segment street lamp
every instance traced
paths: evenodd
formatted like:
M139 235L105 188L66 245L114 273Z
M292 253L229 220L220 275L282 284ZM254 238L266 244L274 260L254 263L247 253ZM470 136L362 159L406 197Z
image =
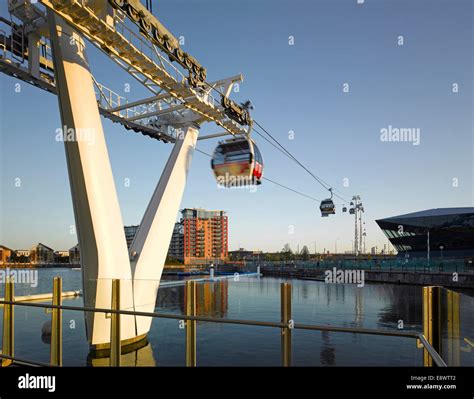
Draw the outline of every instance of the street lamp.
M439 246L441 253L441 270L443 270L443 252L444 246L442 245Z

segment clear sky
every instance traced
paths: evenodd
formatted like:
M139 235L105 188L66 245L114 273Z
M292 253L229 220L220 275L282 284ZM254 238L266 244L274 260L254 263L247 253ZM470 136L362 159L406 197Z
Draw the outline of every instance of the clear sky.
M388 243L374 220L380 218L437 207L473 206L473 0L365 0L364 4L357 4L357 0L162 0L154 3L154 12L174 34L185 38L184 48L207 67L209 81L242 73L246 79L234 97L238 101L251 99L255 106L253 117L282 142L300 161L347 197L360 193L366 209L367 247ZM20 94L14 91L16 80L0 73L1 181L1 220L0 243L18 249L42 242L56 249L67 249L78 241L69 229L74 220L63 145L54 140L56 130L60 125L57 97L22 82ZM217 189L208 158L196 152L181 206L226 210L229 216L230 248L280 250L286 242L294 249L307 245L313 253L315 242L318 250L333 250L337 239L338 250L350 250L354 218L340 212L328 218L321 218L317 203L264 181L256 192ZM119 125L103 120L112 165L125 224L138 224L172 147L128 131ZM328 195L310 176L257 136L265 163L265 176L320 199ZM94 74L98 81L133 100L149 95L130 76L90 45L89 56ZM420 129L420 143L381 141L381 129L390 127ZM217 141L198 142L198 148L211 153ZM203 127L202 133L221 131L211 125ZM131 93L123 93L126 82L131 84ZM343 83L349 83L349 93L343 91ZM5 2L1 2L0 11L5 14ZM130 187L125 187L123 179L130 179ZM294 131L294 140L289 140L289 131ZM294 45L289 45L289 36L294 37ZM455 82L460 89L453 93Z

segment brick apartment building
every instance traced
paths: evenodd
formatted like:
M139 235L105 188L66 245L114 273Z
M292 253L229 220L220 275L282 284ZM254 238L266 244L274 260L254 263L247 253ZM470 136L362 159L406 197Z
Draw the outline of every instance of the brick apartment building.
M228 260L228 218L224 211L211 211L195 208L186 208L181 211L182 217L180 221L175 224L168 252L168 257L182 261L185 265L196 264L207 264L212 262ZM139 226L125 226L125 232L129 248Z
M183 227L183 258L184 264L201 264L216 261L223 261L228 259L228 218L224 211L210 211L202 209L192 208L187 208L182 210L182 216L181 223Z

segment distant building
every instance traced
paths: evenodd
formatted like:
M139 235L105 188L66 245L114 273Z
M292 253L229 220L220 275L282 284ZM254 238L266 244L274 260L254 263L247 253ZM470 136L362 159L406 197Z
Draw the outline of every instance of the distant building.
M229 251L229 260L232 261L257 261L261 259L263 259L263 255L261 258L262 252L263 251L254 251L246 250L242 248L237 249L239 250Z
M13 256L12 254L12 258L14 259L14 262L21 263L29 263L30 261L31 250L15 250Z
M168 252L168 257L173 258L180 261L184 261L184 228L183 223L179 222L174 225L173 233Z
M55 251L54 254L54 263L69 263L69 251Z
M41 243L39 243L31 249L30 254L30 262L34 264L46 264L54 262L54 250L51 248Z
M238 250L230 251L229 252L229 260L234 261L242 261L244 258L249 257L253 254L253 251L247 250L246 250L243 248L239 248Z
M397 249L399 257L407 254L411 257L427 257L429 251L430 257L466 258L474 256L474 206L464 208L438 208L396 216L376 221L393 246Z
M376 255L376 247L372 247L371 250L371 255Z
M182 210L182 217L181 222L183 226L184 264L199 264L213 262L220 260L224 261L228 259L228 218L224 211L210 211L202 209L192 208L186 208Z
M127 246L129 249L138 230L139 226L140 225L132 225L128 226L124 226L125 235L127 244Z
M13 252L10 248L8 248L2 245L0 245L0 264L9 263Z
M79 244L76 244L75 246L69 249L69 263L72 264L80 264L80 255Z

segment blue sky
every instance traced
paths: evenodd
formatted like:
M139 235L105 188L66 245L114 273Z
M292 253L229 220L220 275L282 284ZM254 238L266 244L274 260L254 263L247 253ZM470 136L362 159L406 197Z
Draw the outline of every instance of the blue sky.
M374 219L436 207L473 206L473 5L471 0L367 0L360 6L356 0L262 0L256 1L190 0L162 0L154 4L154 12L175 35L185 37L184 49L194 55L208 70L208 79L212 80L243 73L245 80L234 99L241 100L251 99L255 106L253 116L303 163L347 197L360 193L366 209L367 247L388 243ZM1 178L1 243L14 248L28 248L40 241L56 249L67 249L78 241L69 229L74 222L63 144L54 141L55 130L61 125L56 97L22 82L20 94L14 91L15 79L0 74ZM337 239L338 250L349 250L353 236L353 218L340 212L332 217L321 219L317 203L266 182L255 192L217 189L207 157L196 152L181 206L226 210L229 216L230 248L280 250L287 241L295 250L298 245L333 250ZM107 120L102 120L125 224L138 224L172 147L125 130ZM256 136L265 161L265 176L320 199L328 195L309 175ZM94 75L98 81L133 100L149 95L142 87L93 47L89 45L89 56ZM381 142L380 130L389 126L420 129L420 146L407 142ZM211 153L217 141L198 142L198 148ZM211 125L203 126L202 133L220 131ZM123 93L125 83L131 84L131 93ZM459 84L459 93L452 93L452 83ZM343 83L348 83L350 91L343 93ZM288 45L288 36L294 36L294 45ZM21 187L15 187L15 178L21 178ZM294 131L294 140L289 140L288 131ZM124 179L130 179L130 187L124 187ZM345 178L349 179L349 187L342 186ZM405 44L397 45L401 34Z

